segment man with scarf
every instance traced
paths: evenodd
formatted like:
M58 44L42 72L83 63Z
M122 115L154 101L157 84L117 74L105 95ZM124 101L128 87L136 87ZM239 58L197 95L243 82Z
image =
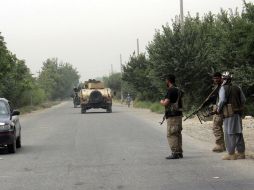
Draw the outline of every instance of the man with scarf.
M242 119L243 107L246 99L241 89L237 86L231 83L232 76L229 72L225 72L222 74L223 82L219 92L219 101L217 105L216 113L223 113L224 118L223 121L224 133L224 137L226 148L228 154L221 159L228 160L245 159L245 144L242 132L243 128L242 127Z

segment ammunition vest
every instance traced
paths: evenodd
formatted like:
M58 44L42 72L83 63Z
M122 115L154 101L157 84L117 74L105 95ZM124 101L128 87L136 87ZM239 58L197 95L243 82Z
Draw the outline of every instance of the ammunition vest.
M228 85L224 85L226 101L227 101L226 104L231 104L232 108L232 111L235 113L241 113L243 110L243 103L241 101L241 91L239 87L234 85L230 85L232 84Z
M165 112L166 118L171 117L178 116L182 116L182 91L179 89L175 87L172 87L177 90L177 96L175 101L169 100L172 101L170 104L165 107Z

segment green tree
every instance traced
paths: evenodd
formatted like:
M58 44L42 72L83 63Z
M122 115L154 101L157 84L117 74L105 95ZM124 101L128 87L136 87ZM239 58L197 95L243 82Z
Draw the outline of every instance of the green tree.
M166 74L175 74L177 77L177 84L185 91L184 100L187 108L197 105L206 97L211 90L212 86L212 74L216 71L222 72L226 70L233 72L234 76L234 82L241 86L248 98L254 93L253 77L254 71L254 5L251 3L245 3L244 10L241 14L237 11L227 10L229 11L222 10L219 14L215 15L210 12L201 17L198 14L194 17L187 15L184 24L180 25L179 21L175 20L171 26L167 25L163 26L161 30L157 30L152 41L147 45L148 57L132 55L124 70L123 79L130 86L135 90L141 100L156 100L165 90L165 84L163 79Z
M106 87L110 88L115 94L116 96L116 98L120 99L121 97L122 81L121 77L121 73L114 73L112 74L108 77L104 76L102 79Z
M156 86L153 86L148 77L149 72L148 67L149 69L149 61L146 57L145 54L141 54L137 56L136 57L135 52L130 58L129 62L123 67L123 74L122 78L130 87L130 88L135 90L135 95L138 99L143 100L148 100L153 101L156 99L156 95L150 92L157 92L157 90Z
M55 58L51 59L47 59L43 64L42 70L39 75L38 81L40 85L40 86L45 92L49 100L63 99L69 97L70 97L71 93L72 93L73 87L78 85L80 76L78 74L77 70L74 68L68 63L64 63L58 64L58 60Z

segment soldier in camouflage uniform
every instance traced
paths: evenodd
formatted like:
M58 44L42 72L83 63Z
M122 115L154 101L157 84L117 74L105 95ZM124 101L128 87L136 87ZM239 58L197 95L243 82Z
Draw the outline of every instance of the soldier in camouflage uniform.
M182 105L181 96L182 92L176 87L175 82L175 76L173 75L168 75L166 78L166 83L168 87L168 90L166 95L164 99L160 101L161 105L165 106L165 116L167 120L167 137L169 145L171 149L172 154L165 158L168 159L176 159L183 158L182 141L182 133L181 135L182 128Z
M223 130L223 114L219 113L221 114L218 114L214 115L213 122L213 131L215 138L215 147L211 150L214 152L221 152L225 151L224 135ZM217 72L215 74L214 72L213 78L214 84L217 85L221 86L222 82L223 82L221 73ZM218 91L216 91L213 97L214 97L214 105L218 100Z

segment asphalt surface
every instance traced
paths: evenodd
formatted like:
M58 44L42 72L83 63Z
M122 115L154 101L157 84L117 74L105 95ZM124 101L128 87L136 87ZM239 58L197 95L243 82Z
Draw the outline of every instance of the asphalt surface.
M52 108L21 116L22 134L22 148L18 150L16 154L8 154L5 149L0 149L0 190L70 190L74 189L87 190L191 190L254 190L254 160L247 160L225 161L221 160L222 155L210 152L211 144L207 144L184 135L184 158L179 160L165 160L169 153L169 149L167 144L165 127L158 127L158 118L139 110L122 106L113 106L113 113L105 113L105 110L92 110L85 114L80 114L80 108L73 108L72 102L66 102Z

